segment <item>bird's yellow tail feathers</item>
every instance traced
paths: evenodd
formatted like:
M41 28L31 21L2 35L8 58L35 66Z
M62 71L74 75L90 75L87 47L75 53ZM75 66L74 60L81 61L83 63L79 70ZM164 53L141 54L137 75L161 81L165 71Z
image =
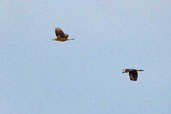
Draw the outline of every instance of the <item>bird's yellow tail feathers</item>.
M69 38L66 40L76 40L73 38Z

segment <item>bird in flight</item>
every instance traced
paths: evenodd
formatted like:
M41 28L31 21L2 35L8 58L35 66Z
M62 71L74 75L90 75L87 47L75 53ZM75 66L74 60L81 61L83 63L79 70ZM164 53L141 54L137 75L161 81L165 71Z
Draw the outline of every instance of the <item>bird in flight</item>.
M74 38L68 38L69 35L63 32L61 28L57 27L56 29L55 27L55 31L57 38L51 39L57 41L61 41L74 40Z
M138 76L138 72L136 71L143 71L145 70L137 69L123 69L123 72L121 73L125 73L129 72L129 74L130 80L135 81L137 81Z

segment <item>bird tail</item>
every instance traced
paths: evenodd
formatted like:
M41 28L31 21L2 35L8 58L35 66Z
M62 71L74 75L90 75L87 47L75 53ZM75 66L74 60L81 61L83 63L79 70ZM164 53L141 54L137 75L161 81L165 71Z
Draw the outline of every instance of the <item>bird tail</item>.
M76 40L73 38L69 38L66 40Z

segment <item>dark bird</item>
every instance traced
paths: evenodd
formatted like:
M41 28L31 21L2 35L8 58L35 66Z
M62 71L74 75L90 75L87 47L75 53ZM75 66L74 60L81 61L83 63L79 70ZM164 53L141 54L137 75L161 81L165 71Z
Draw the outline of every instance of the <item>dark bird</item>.
M125 73L129 72L129 74L130 80L135 81L137 81L138 76L138 72L136 71L143 71L145 70L137 69L123 69L123 72L121 73Z
M69 35L63 32L61 28L57 27L56 29L55 27L55 31L57 38L51 39L57 41L61 41L74 40L74 38L68 38Z

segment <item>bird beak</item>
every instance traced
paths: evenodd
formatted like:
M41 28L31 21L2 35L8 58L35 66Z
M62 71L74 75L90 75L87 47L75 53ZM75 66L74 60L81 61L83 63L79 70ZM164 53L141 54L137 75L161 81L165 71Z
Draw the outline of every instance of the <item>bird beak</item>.
M125 73L124 69L122 72L123 73Z

